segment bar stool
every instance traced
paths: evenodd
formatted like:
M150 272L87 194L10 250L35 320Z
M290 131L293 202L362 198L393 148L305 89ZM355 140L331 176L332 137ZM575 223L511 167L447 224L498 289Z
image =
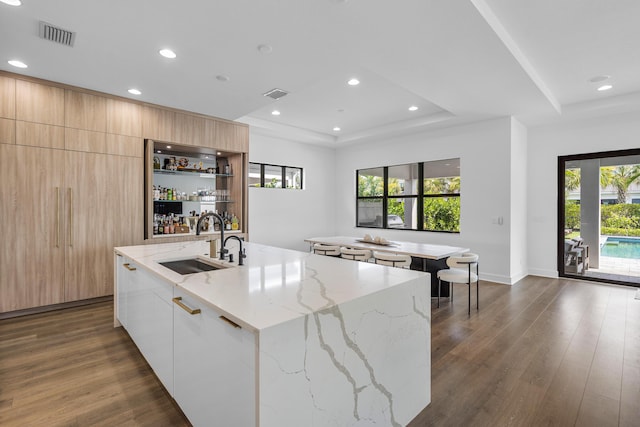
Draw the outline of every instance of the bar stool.
M356 249L345 247L341 247L340 250L341 254L341 258L349 259L351 260L362 261L367 262L372 256L372 251L367 249Z
M468 298L469 302L468 314L470 315L471 297L471 283L476 282L477 300L477 310L479 310L479 276L478 263L479 255L472 253L465 253L461 255L449 257L446 262L449 269L445 269L437 271L438 285L438 308L440 304L441 280L450 282L450 301L452 302L453 296L452 283L463 283L469 286ZM473 264L476 268L475 274L470 270Z
M411 255L396 254L385 252L380 252L376 251L373 252L374 262L377 264L395 267L404 268L409 268L411 264Z
M336 256L334 257L340 256L340 246L336 245L326 245L319 243L315 243L313 246L314 255L315 254L330 256Z

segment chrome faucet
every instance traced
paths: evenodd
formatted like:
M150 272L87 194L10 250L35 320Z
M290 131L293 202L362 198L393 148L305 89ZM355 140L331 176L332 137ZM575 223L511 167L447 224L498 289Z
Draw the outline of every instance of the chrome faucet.
M222 250L226 250L225 247L226 242L230 239L234 239L238 240L239 244L238 263L239 267L243 265L243 259L246 258L246 253L244 249L243 250L242 240L238 236L232 235L223 240L222 246Z
M220 250L220 255L219 260L225 260L225 256L228 251L224 247L224 220L216 213L212 212L208 212L207 214L201 215L197 223L196 228L196 235L200 235L201 227L203 222L205 218L210 217L217 219L220 223L220 236L222 243L223 241L222 247Z

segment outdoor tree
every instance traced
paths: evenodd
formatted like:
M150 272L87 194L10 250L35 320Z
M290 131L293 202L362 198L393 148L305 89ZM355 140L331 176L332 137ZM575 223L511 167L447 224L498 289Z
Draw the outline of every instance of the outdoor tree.
M617 192L617 203L622 204L627 203L627 196L628 188L634 183L639 181L640 175L640 165L619 165L621 166L601 167L601 185L604 187L611 186L615 188Z

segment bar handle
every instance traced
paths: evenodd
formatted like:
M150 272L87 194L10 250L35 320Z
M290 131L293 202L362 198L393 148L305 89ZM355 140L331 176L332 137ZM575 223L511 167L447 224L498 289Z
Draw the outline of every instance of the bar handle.
M73 247L73 192L71 187L68 188L69 198L69 247Z
M60 201L60 187L56 187L56 227L55 225L56 231L56 242L55 247L58 248L60 247L60 237L61 231L60 229L61 225L60 214L61 216Z
M222 315L220 315L219 318L228 323L234 327L236 328L240 328L242 327L238 324L234 322L226 317Z
M201 312L200 308L193 309L189 307L185 304L182 301L182 297L175 297L171 299L173 302L186 311L190 314L193 315L200 314Z
M130 263L124 263L123 265L127 270L131 271L135 271L138 270L134 267L132 267L131 268Z

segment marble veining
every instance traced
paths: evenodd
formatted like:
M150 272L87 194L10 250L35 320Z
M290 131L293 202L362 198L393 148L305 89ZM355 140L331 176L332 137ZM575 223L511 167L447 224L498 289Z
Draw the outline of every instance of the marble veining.
M210 246L205 242L177 242L166 244L116 248L116 253L127 257L185 293L190 294L254 333L256 350L256 418L260 427L316 426L355 427L375 425L394 426L407 425L430 401L430 276L425 273L246 243L247 258L244 266L226 262L227 268L182 276L162 266L157 262L203 256Z
M386 269L382 266L366 263L355 262L247 242L244 246L248 255L243 266L237 266L237 241L229 245L230 252L236 254L234 262L211 260L229 267L217 270L182 276L162 266L159 262L184 259L198 256L205 257L210 245L204 241L191 241L115 248L116 253L127 256L161 278L179 287L183 290L201 299L248 329L259 330L338 304L357 299L362 296L381 291L415 278L426 280L427 275L421 272L401 269Z

